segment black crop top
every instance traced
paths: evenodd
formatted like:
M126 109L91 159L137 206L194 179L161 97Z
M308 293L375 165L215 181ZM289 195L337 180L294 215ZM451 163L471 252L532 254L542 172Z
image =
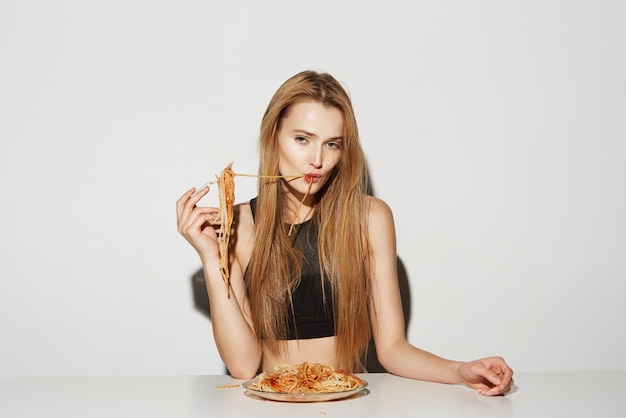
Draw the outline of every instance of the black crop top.
M325 286L326 301L323 297L318 257L317 228L312 219L295 226L294 232L296 233L294 245L301 250L305 258L302 268L302 276L299 284L294 290L292 296L294 312L289 312L288 329L288 340L307 339L334 336L334 321L332 299L330 285ZM257 202L255 197L250 202L253 219L255 214Z

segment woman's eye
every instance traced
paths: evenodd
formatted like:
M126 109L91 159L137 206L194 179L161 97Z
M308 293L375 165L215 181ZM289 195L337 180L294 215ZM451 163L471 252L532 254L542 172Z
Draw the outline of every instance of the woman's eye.
M326 145L330 148L335 149L339 149L340 147L340 143L338 142L328 142Z
M296 142L303 143L304 143L308 140L304 137L300 136L296 136L295 138Z

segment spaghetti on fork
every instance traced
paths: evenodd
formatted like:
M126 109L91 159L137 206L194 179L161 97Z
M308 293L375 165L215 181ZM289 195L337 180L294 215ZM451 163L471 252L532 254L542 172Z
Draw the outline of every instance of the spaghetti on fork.
M224 281L228 298L230 298L230 282L229 259L229 247L233 218L235 198L235 185L234 176L259 177L273 179L287 178L290 179L296 179L305 176L268 176L241 174L234 173L231 162L227 167L222 170L218 177L216 174L218 187L219 209L217 218L220 222L220 227L217 233L218 235L220 258L220 272ZM312 183L313 182L309 182L309 187L304 197L300 203L300 207L310 192ZM290 235L296 221L295 215L288 233ZM298 210L294 213L297 217Z

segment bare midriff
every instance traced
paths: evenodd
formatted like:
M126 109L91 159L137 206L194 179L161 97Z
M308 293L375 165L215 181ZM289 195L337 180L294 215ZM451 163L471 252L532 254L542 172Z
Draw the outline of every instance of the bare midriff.
M272 372L274 367L279 363L294 364L299 364L304 362L325 364L337 368L335 357L336 356L335 349L336 337L326 337L310 339L290 340L285 341L286 347L284 354L273 355L265 349L263 355L263 363L262 367L264 372Z

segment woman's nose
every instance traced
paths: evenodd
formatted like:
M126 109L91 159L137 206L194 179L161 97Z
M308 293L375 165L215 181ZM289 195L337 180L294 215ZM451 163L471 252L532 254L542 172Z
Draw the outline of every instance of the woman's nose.
M323 149L320 148L313 150L312 154L310 158L310 165L315 168L318 169L322 167L322 162L323 158L322 154L322 150Z

